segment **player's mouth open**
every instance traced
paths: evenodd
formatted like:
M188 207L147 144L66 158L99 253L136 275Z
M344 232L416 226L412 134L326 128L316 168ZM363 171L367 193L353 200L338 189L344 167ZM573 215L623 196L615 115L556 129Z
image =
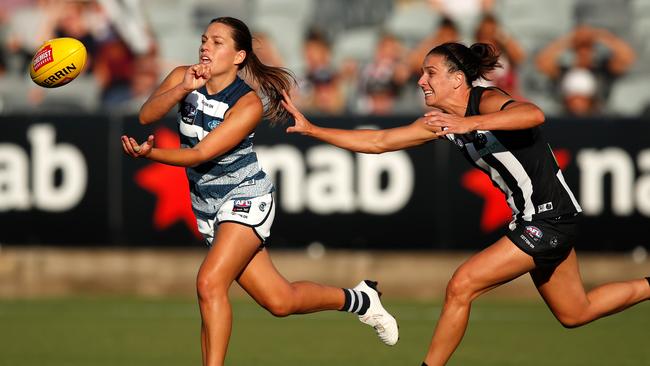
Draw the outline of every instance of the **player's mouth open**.
M433 91L429 90L423 90L425 97L428 96L429 96L433 95Z
M209 64L211 62L210 58L206 57L207 56L202 56L200 59L200 63L205 64Z

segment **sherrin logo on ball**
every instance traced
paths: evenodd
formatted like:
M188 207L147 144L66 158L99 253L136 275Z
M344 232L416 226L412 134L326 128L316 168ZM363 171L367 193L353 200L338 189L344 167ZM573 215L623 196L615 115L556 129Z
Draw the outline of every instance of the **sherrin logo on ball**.
M75 79L81 72L85 64L87 55L85 46L79 41L73 38L55 38L46 42L41 46L34 56L30 68L30 76L35 83L43 87L50 88L54 88L62 86Z

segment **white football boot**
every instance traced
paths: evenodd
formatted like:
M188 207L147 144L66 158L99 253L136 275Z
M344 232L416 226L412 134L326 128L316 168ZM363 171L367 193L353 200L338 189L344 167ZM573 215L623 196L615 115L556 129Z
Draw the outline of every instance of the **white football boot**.
M370 304L364 315L358 315L360 321L374 328L380 339L387 345L392 346L396 344L399 338L399 331L397 323L394 317L387 312L382 305L380 299L381 294L377 289L377 282L368 280L364 280L357 285L354 289L355 290L363 292L367 294L370 300Z

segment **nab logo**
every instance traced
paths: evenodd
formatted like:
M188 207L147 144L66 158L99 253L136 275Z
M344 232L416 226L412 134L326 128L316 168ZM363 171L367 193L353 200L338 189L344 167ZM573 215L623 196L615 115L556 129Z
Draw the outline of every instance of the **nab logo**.
M72 209L80 203L87 191L88 169L83 153L74 145L66 143L56 142L56 131L53 125L47 124L36 124L29 127L27 131L27 138L31 147L31 155L19 145L8 143L0 143L0 213L13 210L24 211L35 209L50 212L62 212Z

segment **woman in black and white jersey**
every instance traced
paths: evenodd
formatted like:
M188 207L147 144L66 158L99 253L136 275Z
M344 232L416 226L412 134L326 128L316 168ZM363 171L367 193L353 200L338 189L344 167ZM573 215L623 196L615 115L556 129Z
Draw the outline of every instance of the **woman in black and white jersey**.
M472 87L472 83L499 66L497 52L487 44L474 44L470 48L458 43L446 43L432 49L424 59L422 75L418 83L423 91L426 104L436 109L407 126L381 130L347 130L323 128L312 124L298 111L287 94L283 105L294 117L296 126L288 127L287 132L300 133L355 152L380 153L408 148L441 138L452 141L472 164L485 172L502 191L513 212L513 220L506 235L470 258L457 269L448 284L443 308L423 365L445 365L463 337L468 321L472 301L483 293L529 272L536 287L555 316L565 327L577 327L650 298L650 278L602 285L587 292L583 286L573 245L576 231L576 225L581 209L565 180L539 128L545 119L543 112L532 103L512 100L510 96L496 88Z
M287 70L263 65L252 50L252 34L242 21L229 17L212 19L201 37L197 64L175 68L142 106L139 117L142 124L154 123L178 105L178 119L181 148L167 149L154 147L153 135L141 145L128 136L121 136L124 153L135 158L145 158L165 164L185 167L190 186L192 206L198 226L210 249L198 272L197 287L202 324L201 331L201 346L204 365L214 366L223 365L231 332L232 312L228 296L229 287L235 281L262 306L278 317L327 310L341 310L358 314L360 321L373 327L384 344L393 345L398 341L398 328L394 318L382 307L375 284L371 281L363 281L354 288L343 289L305 281L289 282L275 268L264 245L269 236L275 210L272 193L274 189L270 178L260 168L252 148L254 131L264 116L273 121L286 120L285 111L280 104L282 99L281 90L291 87L293 78ZM252 80L268 101L266 112L259 95L239 77L240 72Z

